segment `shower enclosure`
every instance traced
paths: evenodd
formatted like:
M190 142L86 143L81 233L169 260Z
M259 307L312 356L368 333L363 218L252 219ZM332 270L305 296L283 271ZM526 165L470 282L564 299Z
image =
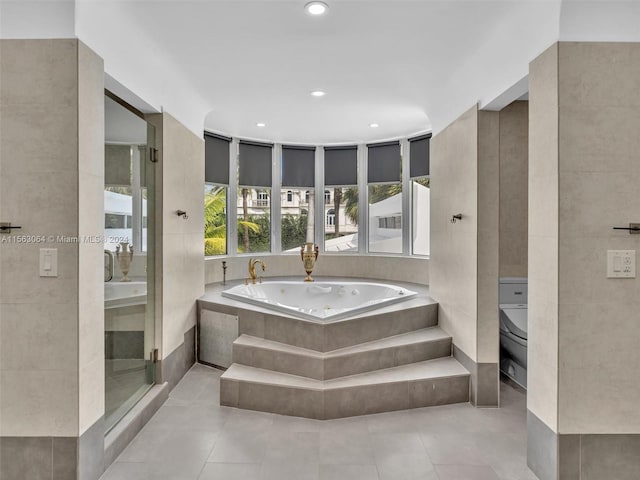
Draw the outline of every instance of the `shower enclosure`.
M104 211L105 363L105 421L108 432L155 383L155 313L154 309L155 237L155 166L152 153L155 145L155 129L141 117L109 94L105 96L105 166Z

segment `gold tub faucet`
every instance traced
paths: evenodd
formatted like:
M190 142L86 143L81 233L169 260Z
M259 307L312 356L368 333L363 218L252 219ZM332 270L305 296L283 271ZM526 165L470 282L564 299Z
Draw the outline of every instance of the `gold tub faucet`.
M262 276L257 277L256 268L256 264L260 264L263 272L266 270L266 266L262 260L258 259L249 259L248 269L252 285L256 283L256 278L258 278L260 284L262 281ZM249 279L245 279L245 284L248 284Z

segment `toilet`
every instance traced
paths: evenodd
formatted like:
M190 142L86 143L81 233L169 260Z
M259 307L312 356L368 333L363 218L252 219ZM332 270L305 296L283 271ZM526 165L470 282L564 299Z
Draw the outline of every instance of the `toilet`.
M527 306L527 278L519 277L502 277L500 281L499 289L500 325L500 367L502 372L524 388L527 386L527 341L528 337Z

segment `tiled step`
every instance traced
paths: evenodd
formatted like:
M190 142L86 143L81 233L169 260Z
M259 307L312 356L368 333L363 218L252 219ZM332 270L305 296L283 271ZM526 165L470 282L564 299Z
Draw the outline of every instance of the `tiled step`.
M233 362L248 366L306 377L319 380L325 380L434 359L451 355L451 337L438 327L431 327L344 348L325 353L315 351L247 335L242 335L233 343Z
M237 364L233 364L221 377L220 401L222 405L281 414L320 419L328 419L469 401L469 372L452 357L438 359L323 381Z
M366 312L352 318L326 323L315 322L281 315L253 312L251 315L243 314L239 316L239 334L245 334L320 352L326 352L355 345L438 325L438 305L433 299L426 297L418 297L395 305L391 305L372 312Z

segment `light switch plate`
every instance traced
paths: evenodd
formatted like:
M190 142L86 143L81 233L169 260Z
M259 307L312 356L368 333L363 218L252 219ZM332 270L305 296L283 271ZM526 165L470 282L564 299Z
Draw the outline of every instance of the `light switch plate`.
M40 270L40 277L58 277L58 268L57 249L47 248L40 248L40 260L39 264Z
M607 250L607 278L636 278L636 267L635 250Z

